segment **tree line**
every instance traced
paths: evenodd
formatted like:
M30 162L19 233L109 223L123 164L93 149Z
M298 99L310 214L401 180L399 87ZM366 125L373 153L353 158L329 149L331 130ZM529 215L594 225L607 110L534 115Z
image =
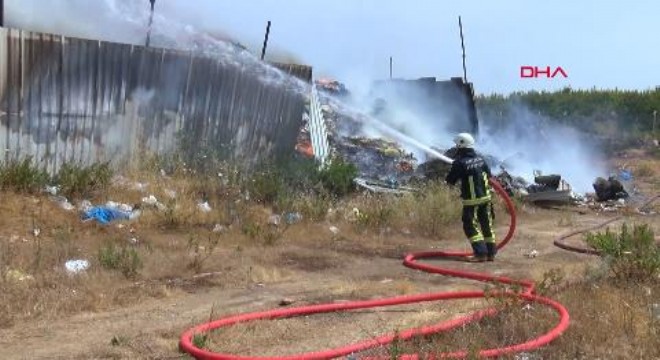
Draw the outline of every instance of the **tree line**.
M649 134L655 127L656 135L660 128L660 86L655 89L644 91L614 90L575 90L568 88L553 92L538 91L516 92L509 95L480 95L475 98L481 121L487 122L506 121L514 116L516 112L523 108L527 111L549 120L576 127L584 131L600 135L611 136L619 134L623 131L626 135L640 135Z

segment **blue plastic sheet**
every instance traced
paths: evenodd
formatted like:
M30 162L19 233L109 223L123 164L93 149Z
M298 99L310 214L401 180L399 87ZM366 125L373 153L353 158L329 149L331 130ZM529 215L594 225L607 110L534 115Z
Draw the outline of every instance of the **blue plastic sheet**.
M91 220L95 220L99 223L105 225L117 220L126 220L130 219L130 213L118 209L102 206L91 208L85 212L82 217L82 221Z
M621 170L619 174L619 176L620 180L625 181L629 181L633 179L633 176L631 171L627 170Z

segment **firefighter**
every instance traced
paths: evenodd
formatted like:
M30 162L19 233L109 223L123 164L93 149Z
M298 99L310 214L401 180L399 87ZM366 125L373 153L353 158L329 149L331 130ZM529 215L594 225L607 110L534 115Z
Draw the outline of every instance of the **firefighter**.
M475 140L469 133L460 133L453 139L457 149L456 156L446 180L447 184L454 185L460 180L461 184L461 196L463 205L462 218L464 232L471 244L474 256L470 258L471 262L493 261L497 251L494 233L492 228L493 220L493 214L490 183L489 179L492 175L490 169L483 158L476 153L474 149Z

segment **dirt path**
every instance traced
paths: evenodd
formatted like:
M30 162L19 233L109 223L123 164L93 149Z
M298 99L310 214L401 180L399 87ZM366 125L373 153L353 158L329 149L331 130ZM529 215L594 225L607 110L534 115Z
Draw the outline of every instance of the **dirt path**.
M404 268L400 263L403 251L425 249L433 247L465 248L466 244L460 240L442 242L398 237L377 247L352 241L317 244L309 243L287 244L277 250L279 265L288 269L293 275L279 283L254 284L232 289L221 289L207 286L188 288L171 288L163 298L149 300L112 311L80 314L50 322L36 321L17 324L8 329L0 330L0 343L4 359L139 358L187 358L177 351L178 335L188 327L208 319L213 308L213 317L232 313L275 308L283 297L297 299L296 305L340 300L432 291L483 288L483 284L431 275ZM570 223L557 226L564 213L556 211L533 209L522 214L521 225L512 243L501 254L495 264L475 264L451 263L451 267L481 270L514 277L531 277L539 280L547 270L560 268L570 277L581 275L585 264L596 260L587 256L568 253L553 246L552 241L558 234L597 223L604 219L602 215L572 215ZM276 352L323 348L337 344L327 341L335 334L341 334L340 341L354 341L379 331L384 323L417 324L456 314L478 304L447 303L422 306L395 313L375 313L359 315L364 326L358 326L345 315L326 316L317 323L327 325L325 330L303 339L292 338L293 343L281 344L278 339L269 339L253 328L232 345L232 349L249 349L255 346L251 339L258 338L261 346ZM305 332L307 322L287 320L285 333ZM533 249L539 253L535 259L524 255Z

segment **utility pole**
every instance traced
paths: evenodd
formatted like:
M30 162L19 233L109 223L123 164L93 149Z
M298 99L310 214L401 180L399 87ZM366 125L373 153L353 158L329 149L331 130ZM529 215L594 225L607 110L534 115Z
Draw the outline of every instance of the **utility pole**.
M653 137L656 133L656 120L658 111L654 109L653 114L652 132Z
M393 74L393 60L392 56L390 56L389 61L389 74L390 80L392 80Z
M0 0L0 27L4 27L4 0Z
M268 21L266 30L265 37L262 50L261 58L262 62L264 60L268 41L271 24L271 21Z
M150 39L152 27L154 10L156 0L149 0L150 2L150 15L149 19L147 36L146 41L146 47L150 47Z
M461 42L462 52L462 61L464 78L464 82L467 83L466 60L465 50L464 41L463 30L461 16L459 16L459 26Z

